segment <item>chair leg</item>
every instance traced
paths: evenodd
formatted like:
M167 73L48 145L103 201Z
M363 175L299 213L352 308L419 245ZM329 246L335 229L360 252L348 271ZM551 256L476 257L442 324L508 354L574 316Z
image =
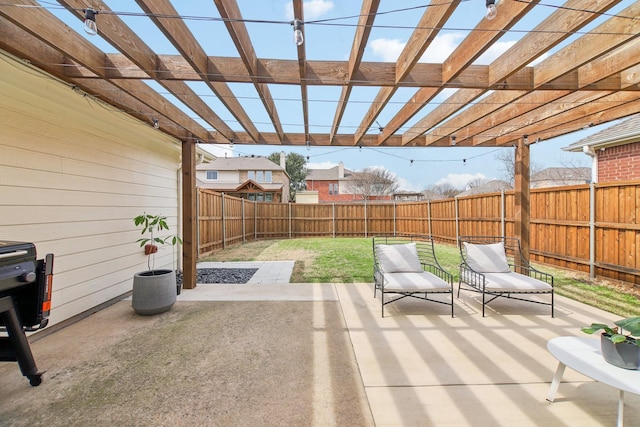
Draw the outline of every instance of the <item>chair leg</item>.
M451 316L453 319L454 315L454 303L453 292L451 292Z
M485 293L483 289L482 296L482 317L485 317Z

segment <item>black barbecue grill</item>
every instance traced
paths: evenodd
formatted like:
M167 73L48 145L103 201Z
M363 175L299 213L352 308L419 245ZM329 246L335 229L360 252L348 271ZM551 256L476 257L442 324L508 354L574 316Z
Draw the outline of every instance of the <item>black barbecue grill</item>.
M7 241L0 241L0 327L5 330L7 336L0 336L0 361L17 361L23 375L28 378L32 387L40 384L42 380L42 373L38 371L26 336L25 331L33 331L43 328L47 325L50 311L51 291L53 272L53 254L49 254L43 259L37 261L35 244L30 243Z

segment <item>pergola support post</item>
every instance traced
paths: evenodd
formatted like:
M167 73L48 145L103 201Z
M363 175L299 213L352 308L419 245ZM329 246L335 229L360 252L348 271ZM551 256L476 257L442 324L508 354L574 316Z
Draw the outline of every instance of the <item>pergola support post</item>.
M515 162L515 183L514 187L515 191L514 221L514 236L520 239L522 254L526 261L529 262L530 256L530 149L526 137L519 139L516 149Z
M183 246L183 288L188 289L192 289L196 287L196 281L197 275L196 271L197 253L197 214L196 203L197 195L195 174L196 176L196 143L190 140L186 140L182 142L182 190L183 202L182 206L183 228L182 232Z

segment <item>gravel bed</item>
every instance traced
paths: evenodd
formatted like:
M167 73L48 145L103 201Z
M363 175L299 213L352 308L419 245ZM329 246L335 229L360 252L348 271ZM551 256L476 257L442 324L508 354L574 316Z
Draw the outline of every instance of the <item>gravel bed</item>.
M222 283L225 284L246 284L258 270L258 268L201 268L197 270L197 283L204 284ZM182 272L176 272L177 284L182 284Z

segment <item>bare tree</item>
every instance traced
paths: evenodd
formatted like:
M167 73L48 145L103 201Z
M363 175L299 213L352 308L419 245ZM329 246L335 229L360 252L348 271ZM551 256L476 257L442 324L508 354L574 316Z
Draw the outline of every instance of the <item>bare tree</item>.
M484 177L479 177L474 179L467 183L467 189L471 189L479 187L481 187L487 184L490 180Z
M443 183L441 184L436 184L429 187L425 190L437 194L445 198L449 198L454 197L463 191L455 187L449 183Z
M398 187L397 177L393 173L382 167L371 167L352 173L352 178L349 183L349 188L351 193L359 195L363 200L367 200L374 196L379 196L390 195L397 191Z
M515 182L515 149L509 149L505 150L501 150L497 155L496 153L495 159L501 161L501 169L504 175L506 181L513 185ZM532 161L530 164L530 177L542 170L542 166L537 163Z

